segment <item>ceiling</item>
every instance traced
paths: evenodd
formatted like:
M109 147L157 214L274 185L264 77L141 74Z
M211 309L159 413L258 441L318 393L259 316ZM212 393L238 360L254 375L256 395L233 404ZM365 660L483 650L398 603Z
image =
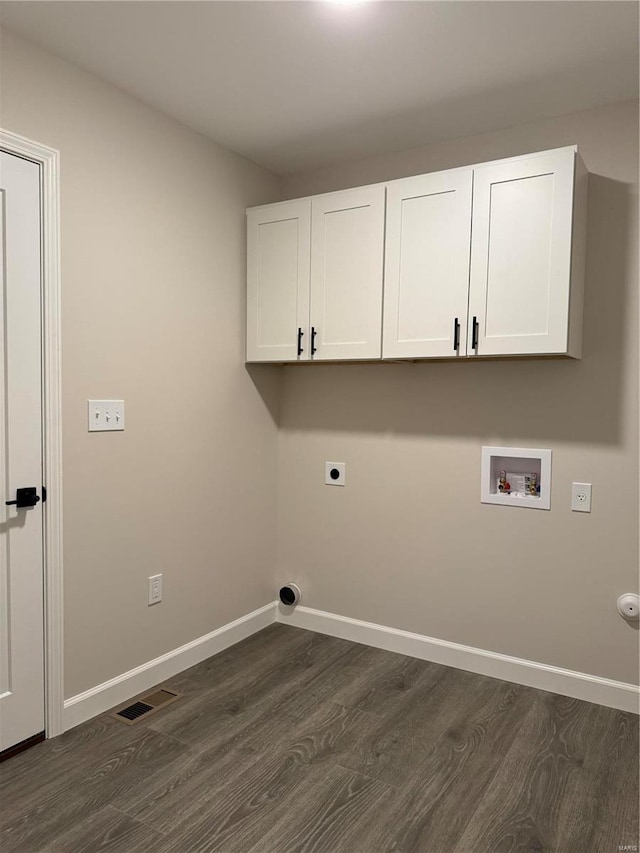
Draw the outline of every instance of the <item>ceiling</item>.
M136 96L227 147L280 174L316 168L326 164L417 146L638 97L638 4L634 2L499 2L434 2L403 0L351 3L322 0L209 2L120 0L116 2L4 1L0 13L2 24Z

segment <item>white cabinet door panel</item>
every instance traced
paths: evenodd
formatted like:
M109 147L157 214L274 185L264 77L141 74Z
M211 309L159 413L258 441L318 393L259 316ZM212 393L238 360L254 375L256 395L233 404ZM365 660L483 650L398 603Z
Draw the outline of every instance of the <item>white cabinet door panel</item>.
M304 332L302 358L308 357L308 336L311 202L307 199L249 210L247 214L248 239L247 282L247 361L285 361L298 359L298 328Z
M466 338L471 230L472 184L473 170L452 170L394 182L387 186L387 202L383 358L411 357L416 358L453 356L466 353Z
M476 169L474 173L473 228L469 313L472 321L469 325L469 353L473 352L474 322L477 317L477 355L565 353L568 347L568 325L571 269L572 217L575 151L567 149L559 152Z
M385 186L377 186L325 195L312 199L311 280L311 325L315 332L315 360L381 358L381 342Z

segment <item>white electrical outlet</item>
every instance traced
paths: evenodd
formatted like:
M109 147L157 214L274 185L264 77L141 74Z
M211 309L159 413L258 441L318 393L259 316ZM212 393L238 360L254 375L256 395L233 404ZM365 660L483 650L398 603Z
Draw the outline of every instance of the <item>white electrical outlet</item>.
M125 427L124 400L88 400L88 431L122 431Z
M591 497L592 485L587 483L576 483L572 483L571 504L571 511L591 513Z
M325 485L341 486L345 486L346 480L346 463L342 462L325 462Z
M162 586L163 574L158 574L153 576L148 577L148 605L150 606L162 602Z

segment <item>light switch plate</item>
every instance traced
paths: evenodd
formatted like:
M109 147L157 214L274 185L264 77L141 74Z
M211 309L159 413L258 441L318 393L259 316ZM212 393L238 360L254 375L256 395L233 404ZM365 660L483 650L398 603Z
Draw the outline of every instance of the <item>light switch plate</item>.
M88 431L122 431L125 427L125 417L124 400L88 400Z
M577 483L572 483L571 506L572 511L589 513L591 510L591 498L592 484L584 483Z

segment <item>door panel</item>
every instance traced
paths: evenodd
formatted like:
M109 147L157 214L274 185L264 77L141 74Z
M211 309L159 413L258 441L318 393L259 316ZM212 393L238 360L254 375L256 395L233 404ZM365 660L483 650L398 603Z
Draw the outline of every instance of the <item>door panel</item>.
M312 199L311 324L316 331L314 360L379 358L381 354L381 334L385 187L374 187L331 194Z
M387 188L387 209L383 357L440 357L466 353L466 338L471 230L472 170L454 170L393 182ZM454 349L454 332L456 318L460 329L458 350Z
M473 223L470 294L470 315L478 320L478 355L565 353L568 345L568 309L570 292L573 186L575 153L570 150L477 169L474 174ZM470 353L472 327L470 323Z
M30 161L0 153L0 226L2 237L0 241L0 308L2 315L0 322L0 751L44 730L43 562L42 502L27 510L5 505L5 501L14 499L18 488L34 485L41 495L42 473L41 331L39 167Z
M247 299L247 361L285 361L298 359L298 327L303 331L303 358L308 357L309 281L311 202L307 199L247 211L248 240Z

